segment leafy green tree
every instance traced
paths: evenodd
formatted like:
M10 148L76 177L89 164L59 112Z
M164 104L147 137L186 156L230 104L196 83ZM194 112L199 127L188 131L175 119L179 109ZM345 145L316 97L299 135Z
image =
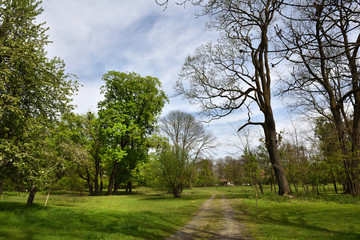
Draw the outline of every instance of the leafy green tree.
M64 114L61 120L57 125L55 137L57 154L63 158L66 168L65 170L68 174L75 173L82 179L86 181L90 195L94 194L95 166L93 156L93 140L88 132L90 131L88 121L89 114L83 115L72 113Z
M197 172L196 185L200 187L202 187L213 186L215 181L213 171L213 163L211 160L207 159L203 159L199 161L196 166L197 168Z
M263 195L263 190L261 182L260 175L261 170L259 167L259 162L257 158L257 156L247 149L246 149L243 154L241 159L242 161L243 170L246 181L250 181L251 185L255 187L258 191L259 188L260 190Z
M47 59L44 47L49 43L44 23L39 24L34 20L42 12L40 1L34 0L15 1L8 0L0 2L0 169L2 178L9 178L30 190L28 203L31 204L38 185L45 176L44 172L53 166L47 161L51 160L48 139L50 134L51 124L57 119L59 115L71 109L70 103L72 94L77 90L77 83L71 80L69 75L65 74L65 64L57 58Z
M161 84L158 79L150 76L142 77L136 73L122 73L115 71L110 71L103 76L105 84L102 88L102 92L105 96L104 100L99 102L99 118L101 142L101 147L100 152L102 160L107 162L111 167L109 174L109 184L107 194L111 195L113 189L117 173L124 158L127 154L127 150L133 146L141 147L147 149L146 140L155 129L156 123L159 115L167 99L164 92L160 90Z
M230 156L226 156L224 159L224 164L225 162L224 169L224 179L228 182L232 182L237 185L239 185L243 183L243 169L241 161Z
M100 151L101 146L100 135L100 130L99 119L94 113L88 112L85 117L84 122L84 127L86 131L88 137L87 148L92 158L93 164L95 169L94 178L94 194L95 196L99 195L102 191L103 185L103 165L101 160ZM100 186L99 183L99 179L100 181Z
M158 156L160 171L161 175L160 180L163 185L167 190L173 194L174 198L180 198L183 190L186 187L190 184L191 176L194 170L194 166L188 153L181 148L177 146L171 146L167 144L162 147L162 148Z
M346 185L345 170L343 164L343 157L340 145L338 139L336 129L333 123L325 118L321 117L316 119L315 120L315 136L318 143L319 151L319 157L323 163L323 165L328 173L333 184L336 194L338 190L336 183L341 182L345 187Z

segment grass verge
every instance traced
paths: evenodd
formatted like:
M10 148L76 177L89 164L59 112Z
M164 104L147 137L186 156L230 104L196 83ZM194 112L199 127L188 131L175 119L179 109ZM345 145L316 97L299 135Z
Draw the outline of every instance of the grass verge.
M360 211L359 198L355 198L345 195L326 195L320 196L316 195L303 195L295 196L295 198L283 197L268 192L263 195L259 195L256 208L256 191L247 187L239 187L226 189L226 196L231 199L233 207L244 213L237 217L239 221L245 221L255 239L322 239L326 240L337 239L360 239Z
M190 220L200 204L209 197L210 193L193 191L189 194L184 194L182 199L174 199L169 195L158 193L148 189L141 189L132 195L102 196L95 197L74 195L51 195L47 206L43 206L46 195L37 194L34 206L25 205L26 198L12 194L6 195L0 203L0 239L161 239L172 234L177 229Z

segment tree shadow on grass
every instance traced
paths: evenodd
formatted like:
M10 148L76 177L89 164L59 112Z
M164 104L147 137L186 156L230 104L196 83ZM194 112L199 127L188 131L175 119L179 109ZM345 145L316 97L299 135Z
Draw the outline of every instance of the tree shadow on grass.
M146 195L146 197L145 197L140 200L148 201L152 201L152 200L156 201L161 200L171 200L186 201L205 200L209 199L211 196L211 194L207 194L191 193L183 193L181 196L181 198L173 198L175 197L171 194L167 193L162 193L164 194L160 194Z
M24 204L9 202L0 202L0 239L36 239L56 239L127 239L162 239L170 234L179 227L175 220L169 221L173 217L168 213L159 213L148 211L133 212L111 211L83 211L74 209L64 208L45 207L34 204L33 206L28 206Z
M325 223L323 227L318 224L312 223L308 223L306 219L306 215L307 213L299 211L294 210L290 211L278 212L275 215L273 211L258 212L257 214L254 210L250 210L240 204L239 206L235 207L243 214L236 216L236 220L242 222L251 222L257 224L258 226L267 225L273 225L276 232L276 236L269 236L279 239L289 239L287 238L296 239L327 239L331 240L344 239L360 239L360 234L352 232L348 229L343 231L327 228ZM325 209L323 210L317 210L317 214L320 216L326 216L330 211Z

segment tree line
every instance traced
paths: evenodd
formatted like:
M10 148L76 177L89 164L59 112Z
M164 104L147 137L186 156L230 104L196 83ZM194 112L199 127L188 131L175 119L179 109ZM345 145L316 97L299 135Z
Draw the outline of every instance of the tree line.
M208 28L219 32L220 37L216 43L209 42L199 47L184 63L176 89L194 103L199 103L203 110L204 115L212 119L222 118L240 109L248 111L248 120L237 130L240 131L250 125L262 126L266 147L278 186L278 194L283 195L290 194L289 181L284 170L279 149L272 99L276 93L283 95L293 107L312 118L323 117L336 129L336 135L341 151L344 172L346 177L345 192L356 196L360 193L359 182L359 132L360 126L359 49L360 45L359 22L360 2L345 0L275 0L257 1L239 0L233 1L227 0L195 1L185 0L176 3L182 5L191 4L199 7L203 16L209 16ZM263 116L262 120L253 119L254 110L259 110ZM169 0L157 1L158 4L167 7Z
M176 85L177 92L202 107L203 116L213 120L225 117L239 110L248 111L248 119L237 129L240 134L250 125L260 126L264 132L263 144L254 149L246 147L239 157L211 163L208 153L214 148L214 137L192 114L176 111L170 113L159 121L160 115L167 98L157 78L133 73L110 71L103 75L104 86L100 89L105 98L98 102L98 113L74 114L71 101L79 86L74 75L66 73L64 62L58 58L48 59L44 47L49 43L45 25L34 20L43 11L38 0L8 1L1 2L0 15L0 192L3 188L29 192L28 204L32 204L37 189L48 190L66 176L77 176L85 181L91 195L115 194L122 185L131 193L133 182L146 182L152 186L165 188L176 197L180 197L183 189L196 185L210 185L210 175L220 180L225 179L238 184L250 184L262 190L262 184L268 183L281 195L292 194L292 187L297 193L299 186L316 191L321 184L332 183L337 192L339 182L344 192L356 196L360 193L359 178L360 118L359 65L358 52L360 45L359 22L360 2L347 0L279 0L240 0L182 1L177 4L193 4L201 9L200 15L210 16L207 28L220 32L218 41L204 44L185 60ZM284 141L277 131L272 99L277 93L288 100L291 106L309 117L315 126L315 142L312 149L298 143ZM253 111L261 111L262 119L254 118ZM220 175L221 161L227 170ZM168 1L156 2L167 7Z

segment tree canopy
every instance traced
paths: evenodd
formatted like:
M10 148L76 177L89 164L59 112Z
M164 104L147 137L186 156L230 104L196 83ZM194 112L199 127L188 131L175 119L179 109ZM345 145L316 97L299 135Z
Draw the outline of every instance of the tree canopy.
M127 154L126 149L135 147L146 148L146 139L155 129L157 119L167 99L164 92L160 88L161 84L158 79L150 76L142 77L136 73L123 73L115 71L111 71L103 75L105 84L102 88L102 93L106 96L104 100L99 102L99 109L100 131L102 146L101 154L104 161L111 161L113 165L109 181L108 194L111 194L116 175L120 165L119 164Z
M39 173L49 165L45 162L50 159L44 155L49 155L49 150L39 147L45 145L50 133L51 124L58 119L61 114L67 112L72 108L70 104L71 96L77 91L77 84L65 71L65 65L59 58L48 59L44 48L49 42L44 23L37 24L35 19L42 11L40 1L32 0L24 1L1 1L0 6L0 121L0 164L1 172L7 171L4 177L15 177L14 182L20 181L26 184L27 188L37 184L44 175Z

